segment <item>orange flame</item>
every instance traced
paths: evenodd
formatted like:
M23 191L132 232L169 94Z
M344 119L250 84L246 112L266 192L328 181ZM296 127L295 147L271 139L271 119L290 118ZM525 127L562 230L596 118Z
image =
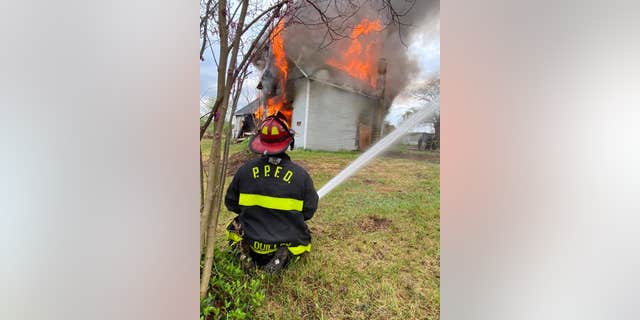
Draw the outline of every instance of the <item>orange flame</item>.
M371 21L365 18L359 24L355 26L351 34L351 42L347 50L343 52L337 58L331 58L325 62L329 65L345 72L353 77L366 81L374 88L376 87L376 62L377 54L376 49L379 41L375 35L370 33L376 31L381 31L383 28L381 22L378 20ZM360 40L366 43L364 46Z
M268 116L274 115L278 112L285 116L287 124L291 125L291 117L293 112L291 108L285 109L286 95L286 86L288 74L288 65L284 48L284 41L282 37L282 33L284 21L282 19L277 25L270 36L271 48L271 52L273 56L273 64L279 72L279 82L280 94L276 96L267 99L266 114ZM264 114L265 108L262 104L255 113L256 118L261 119Z
M261 103L254 113L255 118L261 120L263 117L264 111L264 107Z

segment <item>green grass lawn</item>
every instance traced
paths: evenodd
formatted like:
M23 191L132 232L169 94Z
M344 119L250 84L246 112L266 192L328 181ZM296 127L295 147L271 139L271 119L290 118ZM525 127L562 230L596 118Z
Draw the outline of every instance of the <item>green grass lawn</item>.
M201 145L203 156L203 160L205 160L206 161L209 157L211 150L212 140L210 139L203 139L201 143ZM229 155L233 154L242 150L246 147L245 144L237 144L231 143L229 147ZM224 150L224 141L221 147L221 150Z
M281 278L263 280L267 289L266 299L252 319L439 319L439 234L439 161L419 159L415 156L404 158L396 156L378 158L319 201L319 207L313 219L308 222L313 237L312 252L288 269ZM289 152L292 159L307 169L314 180L317 190L360 154L353 152L296 151ZM235 214L222 210L218 231L220 248L224 246L223 227ZM241 145L232 145L231 154L241 150ZM429 159L437 158L437 154L429 154ZM206 142L203 149L208 153Z

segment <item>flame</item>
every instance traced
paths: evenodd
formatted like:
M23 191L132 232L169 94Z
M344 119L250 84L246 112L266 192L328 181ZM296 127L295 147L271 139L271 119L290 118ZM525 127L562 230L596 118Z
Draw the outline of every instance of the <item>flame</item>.
M280 20L270 36L271 47L271 51L273 58L273 66L279 71L279 82L280 94L267 99L266 109L262 104L255 113L256 118L261 119L265 114L265 108L266 110L266 115L271 116L279 113L285 116L287 124L291 127L291 118L293 111L291 108L285 108L285 104L287 100L286 93L286 86L288 74L288 64L284 47L284 41L282 37L282 32L284 25L284 20Z
M261 120L263 117L264 111L264 107L261 103L258 108L254 113L255 118Z
M377 50L379 41L375 35L374 31L380 31L384 28L379 20L369 20L364 17L359 24L355 26L351 34L351 42L348 48L336 58L331 58L325 62L331 66L345 72L353 77L366 81L374 88L376 87L376 66ZM361 40L365 42L364 46Z

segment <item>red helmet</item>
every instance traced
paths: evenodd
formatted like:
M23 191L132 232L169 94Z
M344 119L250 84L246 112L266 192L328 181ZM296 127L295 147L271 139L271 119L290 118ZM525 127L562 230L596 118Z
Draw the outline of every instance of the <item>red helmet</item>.
M258 154L273 155L281 153L285 151L290 144L293 147L294 136L293 138L293 132L289 130L287 124L282 120L276 116L268 116L262 123L257 134L252 137L249 143L250 150Z

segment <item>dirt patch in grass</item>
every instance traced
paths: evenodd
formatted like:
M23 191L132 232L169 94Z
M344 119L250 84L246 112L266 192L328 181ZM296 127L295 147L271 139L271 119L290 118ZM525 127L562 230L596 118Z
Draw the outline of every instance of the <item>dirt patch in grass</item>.
M384 157L402 159L421 160L432 163L440 163L440 156L439 152L427 151L410 150L404 151L395 151L391 150L393 151L388 151L383 154Z
M392 221L388 219L383 217L373 216L367 216L361 221L360 226L361 229L366 232L373 232L381 230L387 230L390 225Z
M241 151L230 155L227 164L227 168L226 172L227 176L233 176L242 165L246 162L252 159L261 156L247 151ZM209 164L209 160L203 160L203 168L208 171Z
M363 178L362 176L357 176L351 179L355 182L357 182L367 186L367 189L377 192L379 194L385 194L403 192L403 189L389 184L390 183L376 179ZM363 174L367 174L366 170ZM380 173L379 176L383 176ZM359 192L361 191L356 191Z
M227 166L227 173L226 171L227 176L233 176L242 165L248 161L255 158L259 157L260 155L250 152L245 151L241 151L230 155Z
M309 172L309 169L310 165L307 161L303 160L292 160L293 162L301 167L306 171Z
M363 183L369 185L377 183L373 180L365 178L366 179L362 179L362 181Z
M316 224L309 227L310 233L313 235L319 235L325 233L325 226Z

